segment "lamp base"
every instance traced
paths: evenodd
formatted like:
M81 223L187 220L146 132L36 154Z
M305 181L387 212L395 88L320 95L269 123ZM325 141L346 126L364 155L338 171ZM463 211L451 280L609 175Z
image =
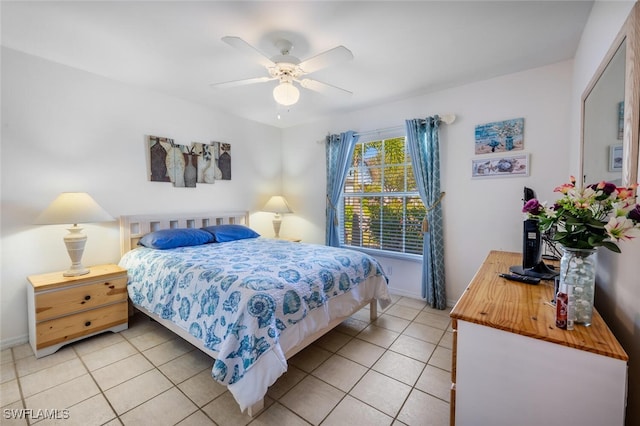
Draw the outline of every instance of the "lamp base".
M88 274L90 270L82 265L81 260L86 242L87 238L85 234L82 233L82 228L75 225L68 229L69 233L63 238L70 258L72 262L71 266L67 271L63 272L63 276L70 277Z
M272 222L274 230L275 238L279 238L279 234L281 226L281 222L282 222L281 218L278 217L281 215L277 214L276 213L276 217Z
M63 276L67 277L71 277L84 275L89 273L91 269L87 268L82 268L80 269L70 269L64 272L63 271Z

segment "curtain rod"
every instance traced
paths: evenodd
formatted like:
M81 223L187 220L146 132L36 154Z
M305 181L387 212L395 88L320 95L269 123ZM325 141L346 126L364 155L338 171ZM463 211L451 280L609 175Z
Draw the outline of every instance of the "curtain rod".
M356 135L361 136L369 135L373 134L389 132L393 131L397 131L405 129L405 125L397 125L399 126L394 126L362 132L355 132ZM443 123L448 124L452 124L456 119L456 114L444 114L440 115L440 119Z

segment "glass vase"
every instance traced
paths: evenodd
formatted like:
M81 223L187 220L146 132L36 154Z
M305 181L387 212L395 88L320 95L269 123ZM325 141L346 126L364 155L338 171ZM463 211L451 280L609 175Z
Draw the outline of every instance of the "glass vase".
M563 254L561 259L560 272L560 286L566 285L566 288L569 295L569 302L571 305L569 321L573 320L576 324L587 326L591 325L595 290L596 262L596 249L579 249L564 247L563 245L562 250Z

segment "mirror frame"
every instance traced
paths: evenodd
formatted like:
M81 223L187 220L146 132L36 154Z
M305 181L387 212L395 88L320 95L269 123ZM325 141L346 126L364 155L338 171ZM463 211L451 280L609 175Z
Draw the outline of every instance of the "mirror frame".
M592 91L622 43L626 40L625 73L624 119L622 184L628 187L638 182L638 166L640 162L639 136L640 130L640 4L636 3L633 8L597 70L584 91L581 100L580 159L580 183L584 186L584 143L585 101Z

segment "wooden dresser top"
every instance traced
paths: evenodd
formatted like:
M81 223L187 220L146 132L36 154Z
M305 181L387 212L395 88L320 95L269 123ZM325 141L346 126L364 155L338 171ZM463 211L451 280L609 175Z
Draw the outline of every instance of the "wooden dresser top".
M491 251L463 294L454 307L450 315L454 320L462 320L582 350L627 361L627 355L598 312L594 309L592 325L588 327L578 325L571 331L555 328L555 307L550 304L553 299L553 282L542 280L538 286L507 280L498 276L499 273L509 273L509 266L521 264L521 254L508 252Z
M54 272L36 275L32 275L27 277L36 292L39 291L49 290L60 287L65 287L73 285L80 285L100 280L108 280L122 278L126 278L126 270L114 264L99 265L91 266L88 273L84 275L69 277L62 276L64 271Z

